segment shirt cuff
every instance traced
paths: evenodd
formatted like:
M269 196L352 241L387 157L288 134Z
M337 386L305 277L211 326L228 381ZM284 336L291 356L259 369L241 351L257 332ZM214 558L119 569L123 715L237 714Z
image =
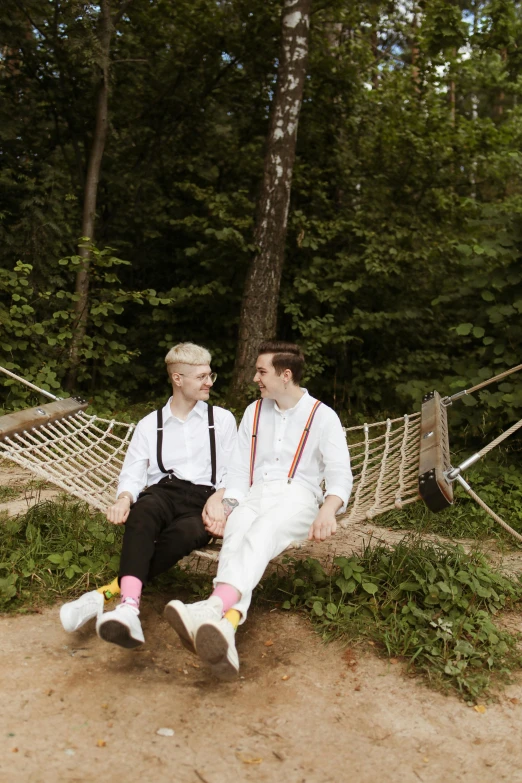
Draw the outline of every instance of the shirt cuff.
M336 515L340 515L345 514L349 498L349 495L343 487L339 486L333 486L326 491L324 495L325 498L332 495L339 497L342 500L343 504L340 508L336 513Z
M133 505L136 502L141 490L135 491L135 489L131 486L119 485L117 489L117 498L122 492L127 492L132 495L133 501L132 500Z

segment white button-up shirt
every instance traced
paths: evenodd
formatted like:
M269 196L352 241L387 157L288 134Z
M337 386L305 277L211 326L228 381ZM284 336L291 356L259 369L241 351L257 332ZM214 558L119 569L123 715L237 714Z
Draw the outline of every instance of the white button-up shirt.
M173 473L180 479L200 485L211 486L211 458L208 419L208 404L199 400L184 421L174 416L170 410L171 397L163 409L163 438L162 459L165 469ZM166 475L159 470L157 459L157 412L153 411L138 423L129 445L120 474L118 486L118 495L124 491L130 492L135 502L139 494L145 487L158 483ZM232 456L237 437L236 423L232 413L220 407L214 406L214 417L216 448L216 489L226 486L226 472Z
M293 480L310 489L322 504L323 496L321 484L325 480L326 490L324 496L337 495L344 503L339 513L345 512L353 482L348 448L344 432L338 415L329 407L322 403L316 412L298 468ZM263 399L258 431L255 466L253 479L254 483L286 479L288 475L306 423L316 400L304 389L304 394L293 408L281 411L274 400ZM248 491L250 476L250 458L255 402L247 407L239 428L237 444L227 474L225 497L241 501Z

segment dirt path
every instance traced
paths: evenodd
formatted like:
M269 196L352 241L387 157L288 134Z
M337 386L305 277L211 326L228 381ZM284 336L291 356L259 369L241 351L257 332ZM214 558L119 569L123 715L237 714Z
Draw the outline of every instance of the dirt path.
M144 598L142 615L146 646L130 652L105 644L95 636L93 624L70 636L60 626L57 607L32 615L0 616L0 783L90 783L94 780L166 783L226 783L233 781L304 783L451 783L457 781L522 783L522 751L519 738L522 715L522 675L482 715L455 698L430 691L422 682L407 677L401 664L386 662L361 646L348 651L339 644L323 645L304 618L279 611L253 610L248 622L237 631L242 677L234 684L217 683L185 649L162 617L164 603L174 596L153 594ZM371 526L359 526L336 539L336 551L350 552L372 532ZM375 528L384 540L397 540L402 534ZM522 616L511 614L506 621L513 628L522 627ZM331 555L332 549L323 544L314 551L315 556ZM158 736L158 728L172 728L174 736Z

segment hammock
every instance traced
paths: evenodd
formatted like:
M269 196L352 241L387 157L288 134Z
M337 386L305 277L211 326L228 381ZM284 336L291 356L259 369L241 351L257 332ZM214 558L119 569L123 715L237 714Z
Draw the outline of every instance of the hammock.
M522 542L522 537L504 522L478 498L461 476L462 471L522 426L522 420L478 453L455 468L451 467L447 421L447 408L457 399L522 368L521 365L472 388L442 399L437 392L431 392L424 397L421 411L385 421L345 428L350 451L354 484L346 514L340 522L343 527L372 518L388 511L401 508L422 498L431 510L438 511L453 503L453 483L457 480L472 497L499 523ZM1 367L4 373L55 401L42 406L5 415L0 418L0 458L10 460L99 510L104 512L115 499L118 478L129 441L135 425L86 414L87 402L77 398L60 399Z

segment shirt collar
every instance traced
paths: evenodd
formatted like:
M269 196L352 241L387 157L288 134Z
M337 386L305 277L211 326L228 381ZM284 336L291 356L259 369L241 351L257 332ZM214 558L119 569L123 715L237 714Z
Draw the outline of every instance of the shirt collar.
M190 412L187 417L186 422L194 415L198 415L201 417L203 417L207 409L207 403L199 399L194 407ZM172 413L170 406L172 399L172 395L167 402L163 409L163 422L164 425L169 418L175 418ZM179 421L179 419L175 419Z
M297 403L291 408L283 410L280 409L275 400L274 403L274 408L278 413L283 414L287 414L291 415L302 407L306 404L305 400L310 399L310 396L306 388L301 387L301 389L304 393Z

